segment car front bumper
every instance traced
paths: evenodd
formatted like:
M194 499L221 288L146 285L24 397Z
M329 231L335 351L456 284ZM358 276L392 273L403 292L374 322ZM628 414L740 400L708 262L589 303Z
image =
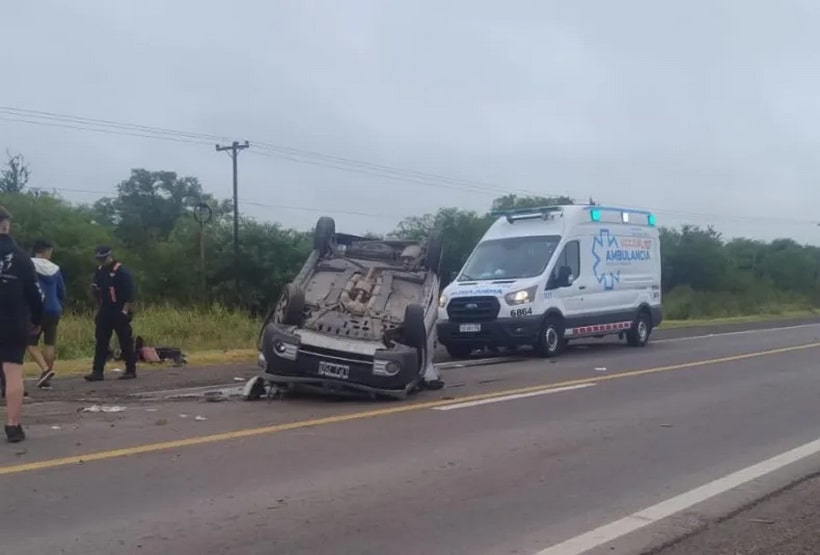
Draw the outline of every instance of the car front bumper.
M355 393L387 396L397 398L404 398L420 384L421 376L418 353L415 349L399 345L391 349L378 350L371 356L344 350L344 341L340 341L337 349L320 348L303 343L301 337L292 331L271 323L264 329L261 344L261 354L259 362L263 369L260 377L270 382L325 393L340 394Z

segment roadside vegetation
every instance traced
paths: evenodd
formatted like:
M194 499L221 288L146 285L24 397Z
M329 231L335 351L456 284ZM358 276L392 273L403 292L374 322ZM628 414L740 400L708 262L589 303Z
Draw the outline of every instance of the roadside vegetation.
M151 344L182 346L187 352L252 349L260 321L309 253L311 233L243 218L240 223L242 294L234 296L231 204L204 194L198 179L166 171L135 170L116 187L116 194L89 205L73 205L60 198L59 189L74 184L56 184L54 191L34 190L27 186L29 171L22 156L16 155L0 171L0 202L14 214L14 237L27 248L40 236L56 242L55 261L61 266L68 286L69 304L60 333L58 356L64 360L89 356L93 343L92 303L86 292L93 269L93 246L107 243L136 276L139 298L134 332ZM682 321L803 314L815 311L820 305L820 248L801 245L790 239L765 242L742 238L726 241L716 229L686 226L676 229L662 228L664 309L669 320ZM437 227L446 240L442 272L445 279L458 270L494 217L447 206L438 212L405 219L397 224L394 236L419 239ZM496 199L488 210L570 202L567 198L520 197L509 195ZM207 204L210 220L201 227L195 215ZM200 232L204 246L204 265L200 258Z

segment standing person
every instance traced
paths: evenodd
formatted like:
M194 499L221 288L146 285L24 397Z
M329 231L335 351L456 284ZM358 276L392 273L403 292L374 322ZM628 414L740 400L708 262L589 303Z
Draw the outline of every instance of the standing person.
M114 259L111 247L101 246L95 250L95 257L99 265L95 273L91 287L99 305L95 320L95 349L92 373L85 376L85 381L102 381L104 377L104 368L108 356L112 332L117 335L125 365L125 371L118 379L136 379L136 360L131 323L133 313L132 306L134 299L134 284L129 271L119 262Z
M23 362L30 334L38 332L43 313L43 296L40 290L33 264L28 254L20 248L10 236L11 215L4 207L0 206L0 364L4 376L6 405L6 418L5 433L9 442L16 443L25 439L25 434L20 422L24 395L23 372Z
M46 240L37 240L33 248L33 256L32 261L38 277L40 288L44 295L44 310L41 328L41 332L31 336L28 349L29 353L42 370L36 386L42 389L50 389L50 382L54 375L55 349L58 325L61 317L65 298L65 286L60 267L51 261L54 246ZM41 334L43 338L44 348L42 353L38 346Z

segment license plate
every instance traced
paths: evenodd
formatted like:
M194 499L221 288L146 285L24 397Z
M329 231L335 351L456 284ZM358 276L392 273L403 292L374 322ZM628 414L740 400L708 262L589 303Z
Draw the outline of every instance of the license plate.
M476 333L481 331L481 324L461 324L459 327L459 331L462 333Z
M321 376L347 380L349 378L349 366L325 361L320 361L318 367L318 374Z

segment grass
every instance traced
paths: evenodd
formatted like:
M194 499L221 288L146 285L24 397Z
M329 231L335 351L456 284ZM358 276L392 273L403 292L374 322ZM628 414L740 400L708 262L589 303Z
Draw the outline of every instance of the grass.
M181 347L191 365L201 365L248 361L253 361L255 356L255 344L261 322L241 312L229 310L219 306L180 309L168 306L156 306L137 313L132 323L134 335L143 337L147 345ZM90 313L64 314L59 325L57 343L57 354L58 364L54 367L61 374L74 374L90 371L94 347L94 315ZM32 362L27 362L26 369L28 374L37 373L37 366ZM119 348L115 335L112 339L112 348ZM110 362L107 367L116 367L122 363Z
M261 321L250 317L246 314L217 306L181 309L168 306L155 306L138 313L133 322L134 334L143 337L148 345L159 345L180 347L186 354L189 364L193 366L242 362L254 363L256 355L255 344ZM93 313L81 314L66 314L59 325L57 350L58 364L56 368L61 375L84 373L90 371L94 345L94 330ZM790 305L774 305L767 310L756 314L730 315L720 312L713 317L703 316L688 318L675 317L678 306L691 306L692 299L671 296L670 302L664 299L665 312L669 315L660 328L675 328L704 325L713 325L761 321L813 315L818 313L810 308ZM36 365L29 361L26 365L27 375L34 375L38 373ZM108 368L121 367L120 363L110 362ZM116 339L112 338L112 347L118 348Z

